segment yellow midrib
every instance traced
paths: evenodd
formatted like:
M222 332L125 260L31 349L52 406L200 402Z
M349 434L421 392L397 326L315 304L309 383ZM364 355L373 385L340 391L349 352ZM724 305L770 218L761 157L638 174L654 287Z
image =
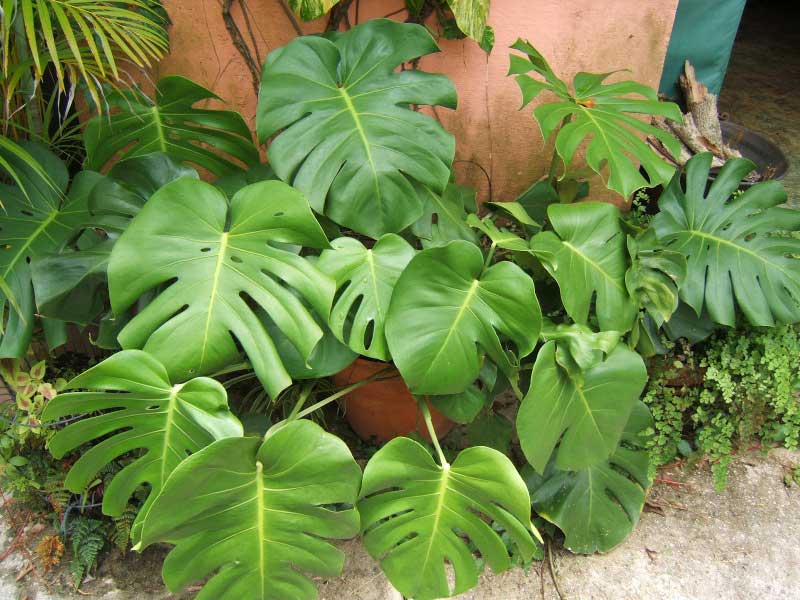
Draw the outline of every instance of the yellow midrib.
M208 335L216 298L219 281L224 263L228 241L228 233L226 232L221 234L219 250L217 258L210 295L206 321L204 331L199 364L201 371L204 367L205 356L208 343Z
M377 315L380 322L383 322L383 313L380 301L379 292L378 294L377 278L374 255L372 249L367 249L367 261L369 268L373 293L375 297L375 303Z
M380 193L376 169L372 155L369 141L366 136L366 133L361 122L359 114L356 110L348 93L344 87L339 87L339 92L344 101L346 106L352 117L360 139L362 143L372 172L376 194L380 197Z
M426 571L432 548L436 535L440 518L444 504L444 500L450 473L450 466L446 464L442 466L442 473L438 491L438 498L436 508L434 514L434 520L423 564L422 573Z
M259 553L260 598L266 598L266 590L265 586L266 582L265 563L265 519L263 472L263 466L261 462L257 460L256 465L256 477L257 522L258 543Z
M625 292L625 290L620 283L605 270L600 264L596 262L570 243L566 241L562 241L563 245L571 250L575 254L576 254L583 260L591 265L615 286L621 291Z
M475 279L472 283L446 336L436 355L430 363L431 368L435 364L442 352L449 342L459 323L463 317L471 302L479 286L481 280Z
M160 151L166 153L167 149L166 140L164 136L163 129L158 106L153 106L151 110L157 133Z
M166 470L167 459L172 430L173 429L174 417L177 405L177 396L184 384L175 384L172 388L167 405L167 414L166 418L164 439L162 445L161 470L160 483L163 488L163 486L168 474Z

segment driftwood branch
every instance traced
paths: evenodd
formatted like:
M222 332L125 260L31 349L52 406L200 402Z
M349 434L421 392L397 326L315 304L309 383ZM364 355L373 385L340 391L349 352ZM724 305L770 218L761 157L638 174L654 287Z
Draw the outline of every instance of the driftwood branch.
M653 124L677 137L681 144L680 156L673 156L666 147L653 137L649 138L651 145L676 165L680 166L684 164L695 154L710 152L714 155L712 167L721 167L727 159L741 156L740 152L724 143L718 110L717 96L709 92L705 85L697 81L695 71L692 65L686 60L683 73L678 80L686 101L688 112L683 115L683 123L668 121L660 117L653 117Z

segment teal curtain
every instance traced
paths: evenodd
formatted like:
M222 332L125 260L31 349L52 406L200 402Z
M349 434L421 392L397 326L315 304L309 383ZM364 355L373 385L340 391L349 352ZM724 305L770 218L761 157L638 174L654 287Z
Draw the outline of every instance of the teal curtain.
M674 99L680 96L677 85L678 77L682 73L684 61L688 59L695 68L699 81L706 85L712 93L719 94L727 68L732 48L746 0L680 0L665 60L659 91Z

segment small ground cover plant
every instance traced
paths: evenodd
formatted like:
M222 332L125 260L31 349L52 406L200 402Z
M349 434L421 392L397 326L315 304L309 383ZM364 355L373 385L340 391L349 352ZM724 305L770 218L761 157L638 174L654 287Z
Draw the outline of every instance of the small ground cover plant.
M456 106L456 89L446 76L397 67L438 50L428 30L418 25L377 19L338 34L300 37L270 54L263 67L256 128L270 164L261 166L240 115L193 107L211 93L178 76L160 81L154 103L135 92L109 117L97 117L86 126L87 169L70 179L56 157L40 147L4 150L0 154L16 175L2 190L9 216L0 216L0 238L9 254L3 291L7 321L0 347L25 352L35 317L98 326L98 343L120 351L76 376L43 409L40 420L55 426L47 445L57 459L81 448L64 485L79 494L110 465L126 460L104 487L102 511L116 518L139 506L129 533L137 550L162 542L174 546L164 563L163 578L171 591L204 581L198 598L315 598L314 576L338 576L345 556L332 542L361 534L367 550L402 595L418 599L446 597L472 589L485 565L498 572L536 557L541 539L531 512L560 528L572 552L608 551L624 539L638 520L649 484L653 418L642 398L648 375L644 357L660 351L662 337L696 329L702 317L714 324L771 327L800 320L800 242L786 233L800 229L799 214L780 207L786 196L777 182L763 182L733 196L753 164L743 159L729 160L709 187L710 155L697 155L678 173L641 141L640 134L655 135L667 148L674 140L635 117L645 114L680 119L679 110L636 81L609 81L609 74L577 73L570 83L559 78L536 48L520 39L510 63L526 104L545 92L552 100L533 109L544 136L556 140L551 172L515 202L476 204L475 195L453 181L454 138L418 106ZM338 373L359 357L393 364L418 403L433 450L411 437L396 437L373 454L362 471L346 444L308 416L379 377L382 371L328 394L314 382ZM270 404L283 404L263 434L254 436L235 414L222 381L237 372L256 378ZM600 173L610 188L626 196L643 187L664 186L654 219L627 218L614 205L590 201L586 169ZM472 428L471 438L485 441L447 456L432 421L431 407ZM510 429L491 417L496 393L509 388L520 404L514 425L524 464L508 456ZM210 183L200 180L192 166L202 166L219 178ZM146 134L131 146L133 122ZM586 144L585 168L578 166L577 148Z

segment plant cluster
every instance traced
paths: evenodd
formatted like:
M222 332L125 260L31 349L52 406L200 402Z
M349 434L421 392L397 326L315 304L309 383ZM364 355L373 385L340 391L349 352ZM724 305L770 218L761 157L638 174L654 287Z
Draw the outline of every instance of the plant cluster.
M163 578L172 591L205 580L199 598L311 598L317 594L311 577L339 575L344 556L330 541L361 535L367 550L401 594L420 599L450 596L472 588L485 564L497 573L539 555L532 512L558 527L573 552L607 551L624 539L638 519L650 481L647 445L653 417L640 398L648 376L642 355L659 351L662 333L685 337L705 319L729 327L742 320L761 327L800 320L800 241L779 233L800 229L800 215L778 206L786 199L779 183L764 182L731 199L753 163L730 160L708 187L711 155L697 155L677 174L640 136L655 135L668 148L675 140L636 117L645 114L680 119L679 110L636 81L608 81L610 74L579 73L566 83L529 42L517 41L510 69L527 104L544 92L551 96L533 110L544 136L556 142L551 172L515 202L476 204L474 192L453 182L454 138L418 106L456 107L456 89L446 76L398 67L438 50L428 30L418 25L378 19L340 33L298 38L271 53L263 66L256 127L270 164L258 166L258 152L239 114L194 107L212 93L179 76L160 81L154 102L134 89L122 92L110 117L95 117L85 126L86 168L71 179L55 155L31 143L0 151L11 180L0 190L7 214L0 216L5 324L0 351L24 354L39 318L51 329L66 322L98 325L97 343L121 350L75 377L43 410L41 420L56 425L47 445L56 458L81 449L65 480L66 488L80 494L106 470L101 510L119 518L144 498L129 532L137 550L162 541L174 546L164 563ZM344 442L307 417L378 375L319 398L314 382L341 371L358 357L392 363L418 402L435 452L409 437L394 438L371 457L362 471ZM269 402L294 402L262 435L252 436L232 410L222 379L242 369L256 377ZM612 204L585 201L592 170L624 197L643 187L666 186L650 222L627 222ZM506 453L511 424L479 427L501 390L510 388L520 403L514 425L525 464L515 464ZM485 440L448 458L441 448L428 406L474 428L470 437ZM207 184L189 165L202 166L218 178ZM94 525L82 525L82 539L93 539Z
M46 445L56 432L52 425L43 426L41 419L47 405L79 371L68 360L58 359L48 367L42 360L27 368L25 359L4 359L0 365L0 373L13 397L13 401L2 403L0 418L0 489L13 496L14 502L35 513L41 521L48 522L61 534L45 536L37 546L37 554L46 570L59 563L64 553L62 536L72 549L70 569L76 588L94 567L101 551L115 546L125 553L129 545L129 533L139 502L136 498L121 515L110 519L100 513L99 508L104 488L124 466L125 460L111 462L83 489L73 493L65 487L65 480L70 469L84 447L58 460L53 459ZM81 361L79 369L85 368L85 361Z
M731 455L739 448L755 443L768 447L778 443L790 449L797 449L800 436L800 404L798 400L798 374L800 370L800 335L796 327L786 325L775 329L747 327L718 331L702 343L690 348L686 343L678 344L668 355L656 363L657 367L647 386L643 399L650 408L655 422L654 435L649 447L653 468L683 457L692 460L709 457L716 487L721 490L726 486Z

